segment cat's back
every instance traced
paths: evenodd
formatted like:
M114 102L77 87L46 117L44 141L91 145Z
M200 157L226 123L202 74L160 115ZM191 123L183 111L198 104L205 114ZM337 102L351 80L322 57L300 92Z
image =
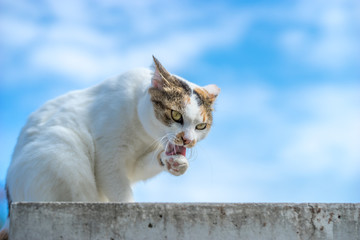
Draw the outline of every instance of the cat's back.
M44 140L50 142L49 134L53 134L56 129L70 129L78 135L87 135L92 128L97 128L97 125L103 125L112 121L112 117L117 115L121 111L123 116L127 116L131 115L138 101L151 81L152 71L144 68L140 68L129 71L117 76L107 79L92 87L80 90L72 91L58 97L47 102L37 110L30 115L18 138L16 149L29 142Z
M29 125L37 125L42 126L63 124L67 125L66 121L84 121L88 118L91 111L99 105L102 105L101 109L111 108L112 103L118 106L120 106L123 99L129 103L136 101L143 94L145 89L150 83L152 74L151 70L143 68L131 70L122 74L103 81L95 86L80 90L71 91L67 93L48 101L37 110L29 116L25 129Z
M30 115L21 131L13 154L13 158L12 162L17 161L25 157L33 150L30 149L49 149L56 145L56 143L61 138L73 139L73 135L79 134L84 136L84 141L86 137L84 129L86 129L86 121L87 110L92 101L92 98L87 89L81 90L72 91L48 101ZM69 130L73 130L70 134Z
M91 89L94 94L98 96L99 100L104 99L108 96L109 97L119 96L129 97L127 98L135 97L135 98L144 93L144 91L150 84L153 73L150 69L142 68L138 68L126 72L120 75L115 76L108 79L102 82L98 85Z

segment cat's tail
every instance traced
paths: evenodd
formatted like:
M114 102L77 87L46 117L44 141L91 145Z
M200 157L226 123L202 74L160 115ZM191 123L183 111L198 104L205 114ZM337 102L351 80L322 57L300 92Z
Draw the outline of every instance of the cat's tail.
M0 240L8 240L9 228L9 218L7 218L7 219L4 226L2 228L0 232Z

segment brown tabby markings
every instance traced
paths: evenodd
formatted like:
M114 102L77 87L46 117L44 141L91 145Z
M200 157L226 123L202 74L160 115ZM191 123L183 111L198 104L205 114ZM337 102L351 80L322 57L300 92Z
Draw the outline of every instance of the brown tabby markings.
M182 86L187 83L180 83L174 84L165 85L162 90L154 87L151 87L149 90L155 111L156 117L166 125L170 126L173 121L171 118L171 110L175 110L181 113L183 113L185 109L185 105L189 102L190 98L190 92ZM176 82L183 81L179 80L173 80Z
M181 132L177 134L174 143L178 145L183 145L183 138L185 134L184 132ZM185 146L189 148L190 148L194 146L196 144L196 140L194 138L194 140L190 142L190 143Z
M216 96L213 95L208 93L205 89L201 88L195 88L194 91L194 93L197 97L198 104L200 107L201 113L200 113L203 118L203 121L208 123L210 126L212 123L212 112L213 110L212 105L216 97ZM207 122L206 120L207 118Z
M155 111L155 116L166 125L169 126L174 122L171 117L171 110L175 110L184 115L186 104L190 104L192 95L195 94L201 112L202 120L211 126L212 122L212 105L216 97L215 95L209 94L204 88L195 88L193 91L188 84L177 77L169 73L154 56L155 70L153 80L156 84L156 86L153 85L149 90Z
M200 107L201 111L200 109L201 112L200 113L203 118L203 122L206 122L207 116L207 112L203 106Z
M176 135L176 138L174 142L176 143L174 144L180 145L184 144L183 143L182 137L183 138L185 134L183 131L179 133Z
M189 104L191 100L190 96L193 94L187 89L188 85L184 82L176 78L171 83L179 82L177 84L165 85L162 90L154 87L151 87L149 90L155 111L155 116L165 124L169 126L173 121L171 118L171 110L176 110L183 114L185 109L186 104ZM201 88L196 88L193 92L196 96L200 109L203 122L207 122L210 126L212 123L212 110L213 112L212 104L215 99L205 90Z

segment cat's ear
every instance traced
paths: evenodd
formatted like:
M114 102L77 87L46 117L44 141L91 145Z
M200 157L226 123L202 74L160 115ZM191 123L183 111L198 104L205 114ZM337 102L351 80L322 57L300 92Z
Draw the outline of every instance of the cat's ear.
M164 86L169 84L169 79L171 78L171 74L165 69L157 59L153 56L155 67L154 75L152 79L152 86L159 89L163 89Z
M203 88L207 91L209 99L212 103L214 102L217 96L218 96L220 92L220 88L213 84L209 84L211 85L208 85L204 87Z

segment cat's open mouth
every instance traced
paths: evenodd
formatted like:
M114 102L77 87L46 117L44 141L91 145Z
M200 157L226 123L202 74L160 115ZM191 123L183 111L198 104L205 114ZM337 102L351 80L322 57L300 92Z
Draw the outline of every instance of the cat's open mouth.
M184 156L186 155L186 148L183 146L181 146L175 145L169 142L166 149L166 155L178 155L180 154Z

